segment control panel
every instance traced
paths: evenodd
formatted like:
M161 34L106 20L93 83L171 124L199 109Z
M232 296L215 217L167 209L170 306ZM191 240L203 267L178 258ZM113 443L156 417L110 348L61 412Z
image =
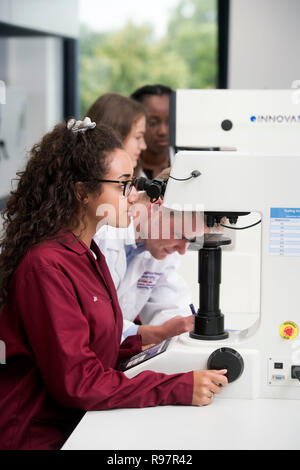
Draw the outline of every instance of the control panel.
M274 386L296 386L300 387L300 380L297 376L298 366L300 372L300 366L293 364L290 357L279 357L275 356L268 358L268 384Z

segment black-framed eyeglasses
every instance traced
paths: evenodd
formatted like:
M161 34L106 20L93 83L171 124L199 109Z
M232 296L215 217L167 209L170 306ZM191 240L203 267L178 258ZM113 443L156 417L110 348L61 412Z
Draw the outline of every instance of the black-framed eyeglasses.
M105 182L112 183L116 183L121 185L123 189L123 195L124 197L128 197L130 194L132 190L132 188L136 186L137 182L137 178L135 176L135 178L128 180L117 180L101 179L97 179L98 182Z

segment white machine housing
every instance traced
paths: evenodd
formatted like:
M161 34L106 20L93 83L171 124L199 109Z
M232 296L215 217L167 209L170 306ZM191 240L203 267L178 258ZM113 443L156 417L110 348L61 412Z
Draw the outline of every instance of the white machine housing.
M260 153L284 154L289 153L299 153L300 111L300 89L275 90L194 90L177 90L171 95L170 110L170 143L176 149L209 149L233 150ZM224 130L221 125L225 121L229 121L233 125L230 129Z
M165 207L186 210L197 209L202 203L205 211L240 212L256 212L261 218L261 271L260 314L258 319L251 327L235 332L229 332L229 338L217 341L191 339L187 333L172 339L166 351L128 370L126 373L130 378L143 370L153 370L158 372L173 373L206 368L208 358L216 349L226 347L235 349L244 359L244 370L242 375L228 386L220 396L224 398L281 398L300 399L300 381L291 376L291 365L300 365L300 335L288 340L280 335L280 326L286 322L292 322L296 325L300 326L300 311L298 291L300 276L300 197L299 193L300 149L299 138L300 120L291 123L288 132L282 126L280 133L276 123L270 123L271 133L265 140L264 146L271 139L269 152L239 151L181 151L176 154L170 175L178 180L170 178L166 190L163 203ZM176 115L183 128L182 136L190 132L189 128L186 103L181 99L186 111ZM197 101L197 90L183 92L192 109ZM290 145L290 150L272 149L275 139ZM200 147L203 141L195 123L192 131L200 138L192 140L193 146ZM194 169L200 171L201 176L183 181L177 181L188 177ZM265 92L275 100L277 95L283 96L281 92ZM283 220L275 215L279 212L287 214ZM277 251L277 233L282 245ZM179 143L191 143L191 139L184 142L183 136ZM300 116L300 107L298 103L296 114ZM217 143L223 148L225 139ZM216 90L208 92L214 96ZM220 305L225 317L226 330L226 314ZM281 134L281 139L277 139L277 134ZM182 108L176 106L176 112ZM221 112L215 109L216 115ZM287 97L292 95L286 92Z

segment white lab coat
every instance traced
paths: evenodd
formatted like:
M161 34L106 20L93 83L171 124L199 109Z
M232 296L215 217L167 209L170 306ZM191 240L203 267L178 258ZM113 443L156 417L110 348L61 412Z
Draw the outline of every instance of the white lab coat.
M123 329L123 339L127 336L126 331L133 326L135 318L139 315L143 324L159 325L177 315L187 316L191 314L189 306L191 302L191 293L185 281L177 272L180 262L180 256L177 252L169 255L164 260L157 260L147 251L137 254L127 266L125 244L135 244L133 226L131 225L127 230L114 228L106 226L101 228L96 234L94 239L105 257L116 288L124 320Z

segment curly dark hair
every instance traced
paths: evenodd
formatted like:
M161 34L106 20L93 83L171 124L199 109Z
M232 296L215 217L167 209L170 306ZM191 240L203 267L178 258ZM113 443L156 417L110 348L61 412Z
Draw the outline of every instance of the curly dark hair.
M3 211L3 234L0 240L0 308L4 305L10 280L19 263L31 247L55 236L62 229L69 231L77 227L82 218L79 214L85 214L79 209L83 207L83 199L87 193L96 192L101 193L101 184L96 179L103 179L108 173L110 166L110 155L114 150L123 148L122 143L112 130L103 125L98 125L94 128L83 132L75 133L67 128L65 122L55 126L53 130L44 136L40 142L33 146L25 170L17 174L17 189L11 192L6 207ZM85 194L81 195L81 201L75 196L75 183L80 181L84 183Z

